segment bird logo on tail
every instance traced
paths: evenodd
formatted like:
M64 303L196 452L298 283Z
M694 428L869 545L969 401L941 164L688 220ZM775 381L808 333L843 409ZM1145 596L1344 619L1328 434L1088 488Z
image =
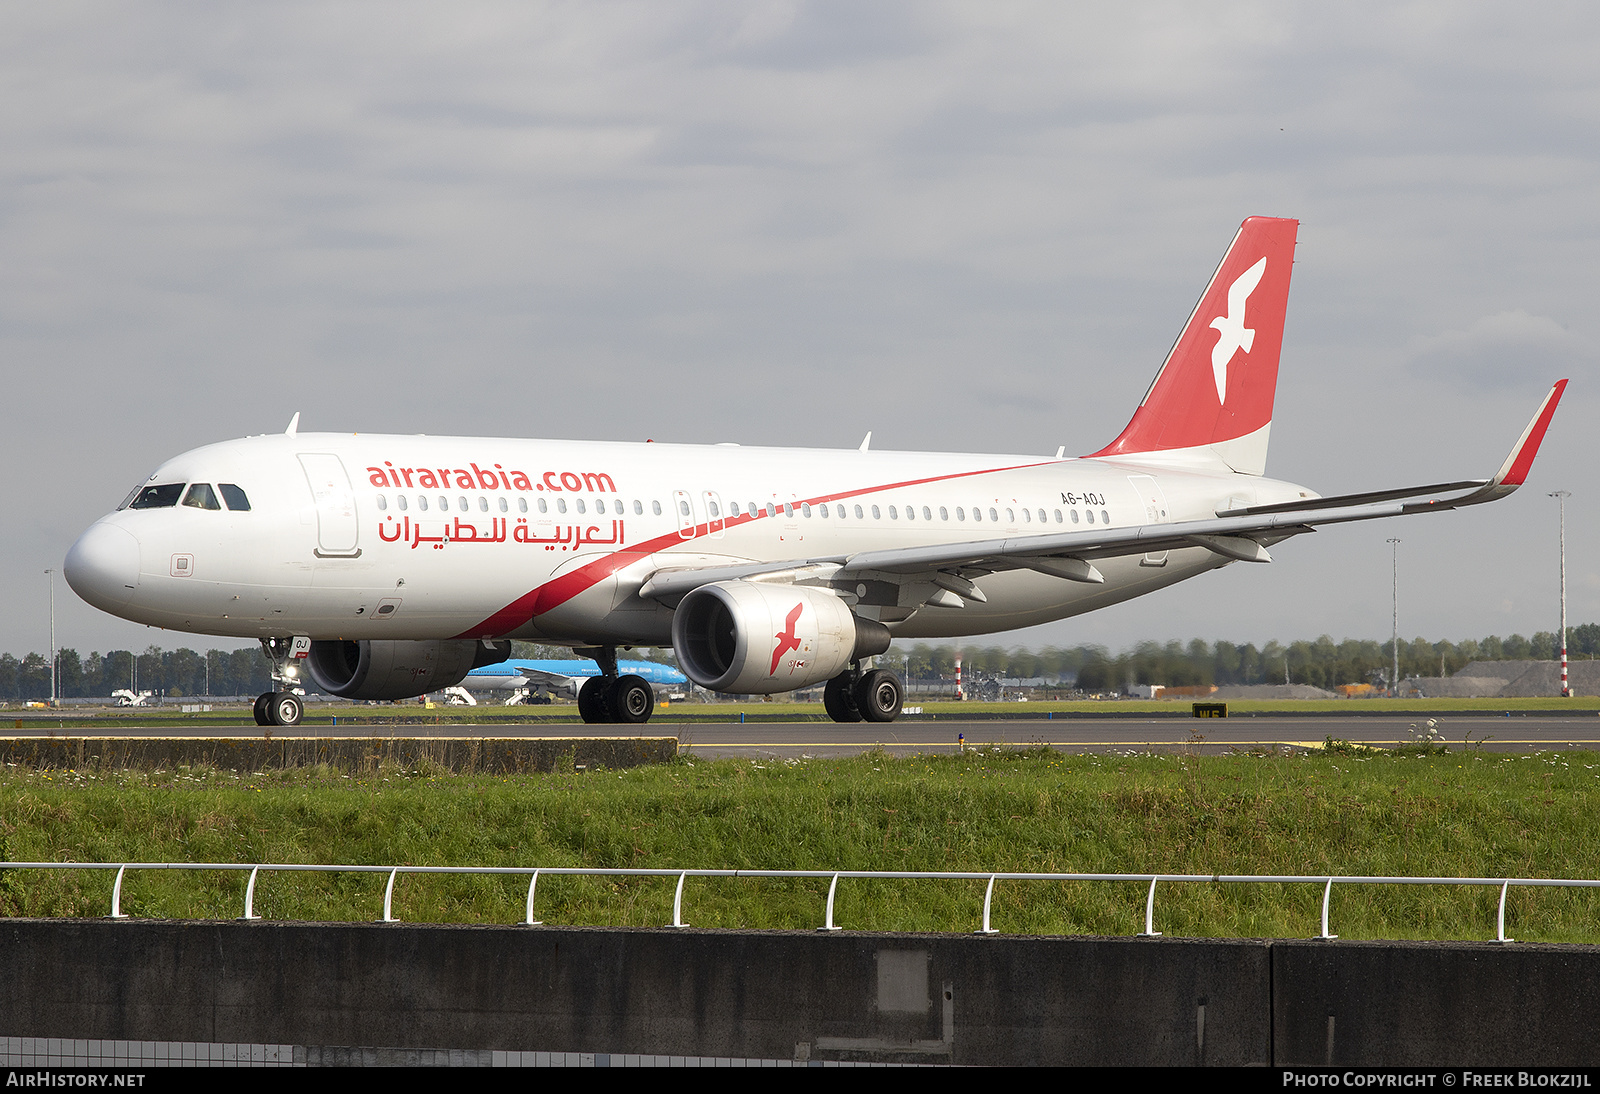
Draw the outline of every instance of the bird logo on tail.
M1231 283L1227 296L1228 308L1227 314L1213 319L1209 325L1219 332L1218 340L1212 351L1211 358L1219 405L1225 405L1227 366L1238 350L1249 352L1254 342L1255 330L1244 326L1247 300L1264 276L1267 260L1263 257Z

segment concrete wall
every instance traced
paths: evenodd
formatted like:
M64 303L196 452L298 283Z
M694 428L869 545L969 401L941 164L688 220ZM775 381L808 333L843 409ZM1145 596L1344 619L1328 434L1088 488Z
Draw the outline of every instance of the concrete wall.
M375 736L362 737L300 736L188 738L88 737L0 737L0 762L55 769L113 768L170 769L183 765L247 771L326 764L347 771L368 771L388 762L413 768L427 762L453 771L490 773L567 770L577 767L621 768L672 761L677 751L676 737L602 738L400 738Z
M998 1064L1596 1064L1600 1055L1600 947L1474 944L1399 944L673 930L12 920L0 922L0 1036L289 1044L338 1057L340 1046Z

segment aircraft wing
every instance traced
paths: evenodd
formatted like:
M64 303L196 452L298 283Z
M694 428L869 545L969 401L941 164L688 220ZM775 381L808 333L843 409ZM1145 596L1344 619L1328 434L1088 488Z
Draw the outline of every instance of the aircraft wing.
M925 579L947 594L982 601L984 595L967 579L1000 570L1025 568L1095 585L1104 581L1093 560L1200 546L1231 560L1270 562L1265 545L1314 530L1317 526L1447 510L1497 500L1515 491L1525 480L1567 382L1557 381L1493 478L1401 488L1222 511L1207 519L948 543L804 559L654 572L639 591L641 596L673 603L700 585L743 578L793 576L793 580L841 580L875 574L907 580Z
M551 672L520 665L517 670L522 676L531 682L552 690L576 693L577 687L581 685L581 679L567 674Z

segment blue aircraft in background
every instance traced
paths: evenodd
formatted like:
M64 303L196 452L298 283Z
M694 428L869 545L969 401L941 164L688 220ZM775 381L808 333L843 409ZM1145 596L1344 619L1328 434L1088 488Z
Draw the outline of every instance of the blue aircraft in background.
M467 691L518 690L542 690L576 699L585 681L602 675L598 662L585 659L555 660L525 660L513 659L471 670L459 686ZM688 691L688 678L672 666L651 661L618 661L617 674L641 677L656 691Z

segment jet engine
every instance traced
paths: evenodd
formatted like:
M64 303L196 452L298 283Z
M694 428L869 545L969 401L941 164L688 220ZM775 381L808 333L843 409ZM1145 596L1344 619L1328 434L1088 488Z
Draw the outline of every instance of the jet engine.
M488 642L474 640L374 641L313 640L306 664L319 690L339 697L360 700L387 700L411 698L459 684L471 669L507 660L511 653L510 641Z
M673 646L682 670L696 683L714 691L742 694L768 694L798 689L833 678L856 659L886 651L892 638L883 624L855 616L842 599L823 589L736 580L703 585L686 594L676 610L672 626Z

